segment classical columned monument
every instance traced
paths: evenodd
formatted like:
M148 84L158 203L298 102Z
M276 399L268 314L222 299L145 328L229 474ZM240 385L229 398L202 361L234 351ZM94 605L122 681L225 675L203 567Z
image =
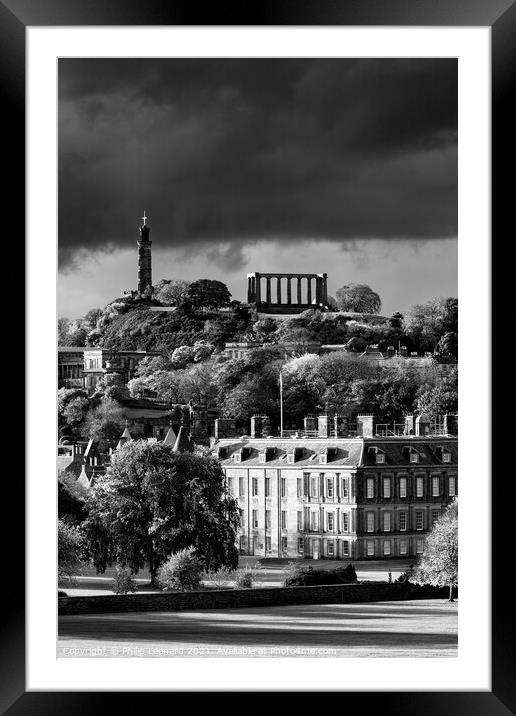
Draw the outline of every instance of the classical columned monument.
M248 303L256 305L257 310L267 313L300 313L310 308L327 308L327 273L310 274L288 273L263 273L255 272L247 274L248 284Z

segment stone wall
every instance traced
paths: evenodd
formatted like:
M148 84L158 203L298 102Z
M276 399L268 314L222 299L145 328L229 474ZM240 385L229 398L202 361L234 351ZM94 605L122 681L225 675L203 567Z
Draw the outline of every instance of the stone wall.
M255 607L304 604L332 604L403 600L417 598L445 597L446 590L439 590L435 594L406 583L364 583L360 584L275 588L237 589L188 592L142 593L123 595L107 595L76 597L58 597L58 611L60 615L146 611L168 611L210 609Z

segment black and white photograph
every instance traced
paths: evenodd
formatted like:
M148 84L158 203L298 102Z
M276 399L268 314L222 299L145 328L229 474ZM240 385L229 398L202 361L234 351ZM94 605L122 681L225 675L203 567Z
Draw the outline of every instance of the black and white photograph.
M58 337L57 342L58 658L111 657L339 657L456 658L458 641L458 504L459 482L457 175L458 62L456 58L61 58L58 62Z

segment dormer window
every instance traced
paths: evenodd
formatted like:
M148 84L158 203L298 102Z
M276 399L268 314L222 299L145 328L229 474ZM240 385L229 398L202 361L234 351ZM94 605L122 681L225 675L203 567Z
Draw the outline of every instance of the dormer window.
M450 452L446 451L443 451L442 456L442 460L444 463L448 463L451 462L451 456Z
M292 464L294 464L300 457L302 453L302 448L298 447L295 447L291 452L287 453L287 463Z
M227 448L225 447L221 447L219 446L216 451L215 456L220 460L225 458L227 453Z
M233 454L233 458L234 462L239 463L240 463L245 460L246 460L249 455L250 451L250 449L246 447L242 447Z
M325 451L319 454L319 462L322 464L327 464L327 452L325 449Z
M403 452L405 459L408 459L410 463L418 463L419 461L419 453L411 446L407 446L403 448Z
M259 454L259 458L258 458L260 463L266 463L271 457L273 452L273 448L266 447L260 451Z
M382 452L378 451L376 454L376 463L379 464L384 464L385 462L385 454Z
M411 451L410 454L410 462L413 463L418 463L419 461L419 455L417 452L413 451Z

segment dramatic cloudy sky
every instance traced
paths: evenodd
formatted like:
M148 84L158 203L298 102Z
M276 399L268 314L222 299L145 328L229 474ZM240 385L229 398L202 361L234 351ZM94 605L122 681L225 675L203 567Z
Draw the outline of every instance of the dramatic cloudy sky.
M143 209L149 215L153 245L153 278L216 278L227 283L235 298L245 300L247 271L328 272L330 293L348 282L366 282L382 295L384 314L439 295L457 295L457 66L455 60L300 59L195 59L67 59L59 61L59 313L74 318L136 286L136 242Z

